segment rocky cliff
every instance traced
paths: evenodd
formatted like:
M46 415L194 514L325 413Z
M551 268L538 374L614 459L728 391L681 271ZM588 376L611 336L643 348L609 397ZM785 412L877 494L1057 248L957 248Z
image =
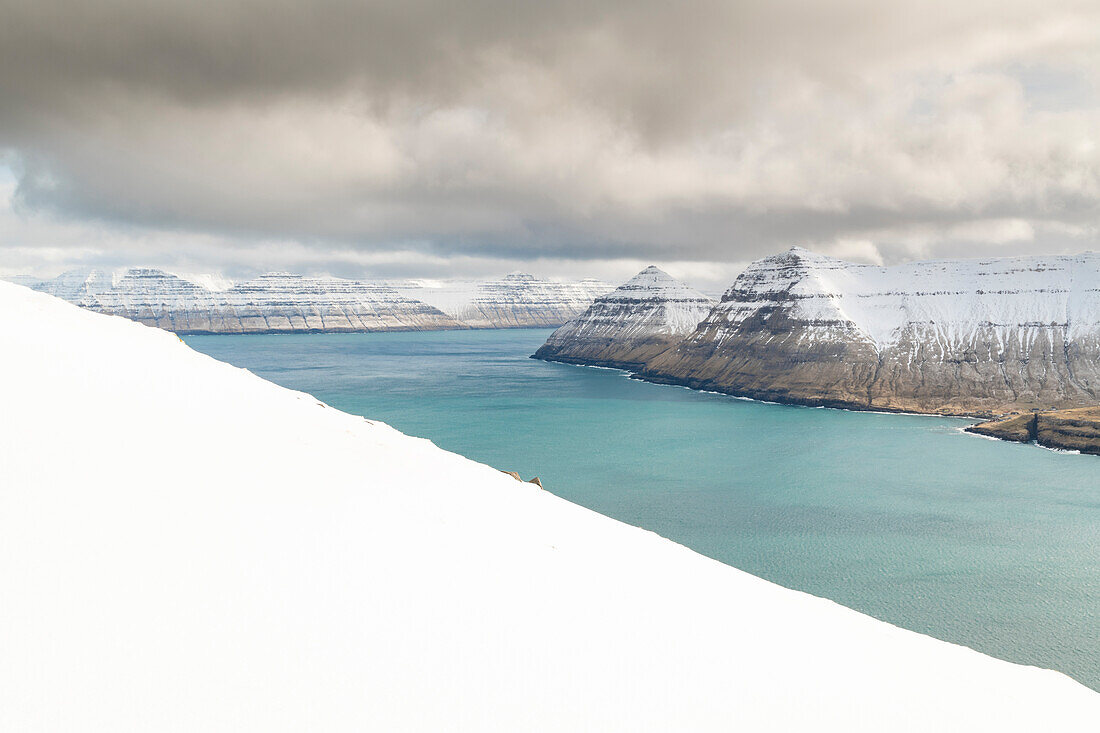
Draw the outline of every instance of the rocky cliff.
M1042 446L1065 450L1079 451L1083 453L1100 454L1100 408L1078 408L1073 409L1019 414L970 426L966 430L974 433L1016 442L1034 442Z
M556 330L536 352L534 358L555 361L633 369L639 368L649 360L686 336L707 315L714 303L712 299L684 285L654 266L650 266L615 290L596 299L586 311Z
M774 401L851 408L980 415L1092 405L1100 402L1100 255L1083 255L918 262L891 267L852 264L795 248L751 264L697 328L677 345L648 360L641 377Z

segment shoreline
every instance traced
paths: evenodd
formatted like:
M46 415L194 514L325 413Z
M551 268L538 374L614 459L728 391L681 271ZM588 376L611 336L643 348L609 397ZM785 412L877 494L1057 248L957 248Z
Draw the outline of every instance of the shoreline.
M610 361L594 363L564 358L548 358L532 354L529 358L551 363L618 371L630 379L653 384L678 387L700 393L720 395L736 399L766 404L821 409L831 409L859 413L937 417L972 421L970 425L959 428L961 433L994 440L1027 444L1064 454L1077 455L1100 455L1100 408L1073 408L1049 410L1036 410L1031 413L1033 423L1042 415L1046 421L1070 422L1067 437L1057 437L1056 428L1049 428L1040 435L1036 427L1032 428L1026 440L1011 430L1000 430L995 426L1013 421L1029 413L1018 413L997 417L989 415L925 412L885 407L865 407L846 401L785 399L769 399L751 391L745 392L717 389L710 385L703 387L692 384L692 380L682 380L661 376L645 374L624 363ZM1096 411L1084 419L1066 413Z
M842 403L830 404L816 404L794 400L786 401L774 400L710 388L703 388L670 379L656 379L639 373L631 368L620 366L610 366L563 359L553 359L532 355L527 358L550 363L554 363L587 368L619 371L627 378L637 381L656 385L683 388L697 393L718 395L734 399L762 404L813 409L826 409L857 413L916 416L978 421L988 420L987 416L971 414L953 414L915 411L877 407L871 408L863 408Z

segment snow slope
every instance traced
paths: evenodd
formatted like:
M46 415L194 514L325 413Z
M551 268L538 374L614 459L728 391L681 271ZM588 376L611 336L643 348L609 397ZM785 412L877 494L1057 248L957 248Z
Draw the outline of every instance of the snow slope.
M614 521L386 426L354 417L191 350L171 333L87 311L13 284L1 283L0 563L4 623L0 625L0 731L133 731L598 730L1091 731L1100 717L1100 696L1058 673L1013 665L876 621L827 601L784 589L708 559L655 535Z
M712 299L684 285L655 266L649 266L612 292L597 298L587 310L555 331L534 354L535 358L593 365L627 368L636 368L692 332L698 323L706 317L714 303Z

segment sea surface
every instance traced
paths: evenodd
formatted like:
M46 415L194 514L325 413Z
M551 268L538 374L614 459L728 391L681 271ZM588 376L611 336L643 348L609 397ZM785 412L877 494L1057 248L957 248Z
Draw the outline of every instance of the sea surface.
M539 362L528 358L550 332L544 329L421 333L213 336L185 337L192 347L288 387L308 392L340 409L383 421L470 458L541 480L549 491L602 513L654 531L716 559L785 586L821 596L895 624L1017 662L1057 669L1100 691L1100 459L961 434L965 420L773 405L632 380L620 371Z

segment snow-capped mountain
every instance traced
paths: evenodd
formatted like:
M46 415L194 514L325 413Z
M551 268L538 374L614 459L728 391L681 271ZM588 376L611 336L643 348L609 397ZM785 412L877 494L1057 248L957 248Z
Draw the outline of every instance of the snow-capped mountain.
M598 296L612 289L607 283L591 279L574 282L557 282L517 273L492 281L410 281L379 283L272 272L242 283L231 283L213 278L191 279L150 268L131 268L114 272L88 270L68 272L49 281L18 277L20 283L98 312L119 315L151 325L182 333L336 332L400 330L442 330L468 328L556 327L582 312Z
M684 285L655 266L650 266L613 291L596 299L586 311L555 331L533 357L546 360L625 368L636 368L692 332L713 306L714 300Z
M435 308L381 285L333 278L314 278L275 272L220 290L214 290L157 269L131 268L114 275L103 271L73 272L31 286L94 311L119 316L180 333L348 332L399 330L439 330L465 327Z
M680 344L647 362L643 377L771 400L819 405L956 414L993 414L1023 409L1072 407L1100 403L1100 254L917 262L891 267L853 264L798 248L752 263L702 323Z
M409 282L401 287L402 292L431 304L472 328L522 328L559 326L583 312L595 298L613 289L610 284L594 279L587 279L575 282L560 282L537 278L527 273L512 273L500 279L486 282Z
M270 273L229 288L224 294L230 308L244 328L270 331L330 331L443 330L465 327L432 306L406 296L387 286L351 280L332 278L313 278L285 273Z

